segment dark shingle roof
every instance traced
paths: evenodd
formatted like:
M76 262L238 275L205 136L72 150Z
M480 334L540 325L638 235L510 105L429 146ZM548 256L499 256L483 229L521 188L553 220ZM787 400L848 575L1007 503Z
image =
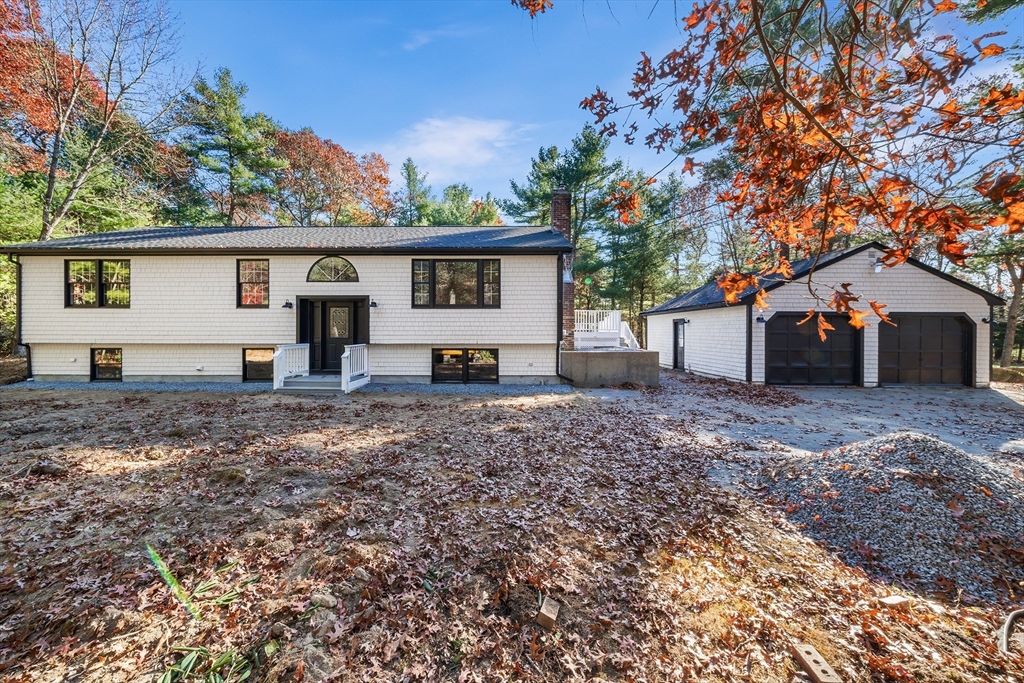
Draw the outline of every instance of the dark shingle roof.
M803 259L792 262L793 277L787 280L779 275L762 276L760 287L749 287L740 297L740 301L733 305L743 305L752 300L762 285L765 290L771 290L790 281L799 279L807 275L812 268L819 269L871 248L881 251L887 250L885 246L875 241L866 244L821 254L815 263L813 258ZM643 311L641 315L675 312L726 306L723 290L713 281L659 305ZM914 259L908 259L908 263L923 269L939 277L970 290L982 296L992 305L1000 305L1004 303L1002 299L989 292L918 261Z
M512 226L456 227L451 226L379 227L348 226L325 227L273 226L264 227L150 227L4 246L0 252L20 254L125 251L140 253L187 252L211 252L216 253L249 252L299 253L308 252L385 253L431 252L522 252L549 253L568 252L572 246L563 236L548 226Z

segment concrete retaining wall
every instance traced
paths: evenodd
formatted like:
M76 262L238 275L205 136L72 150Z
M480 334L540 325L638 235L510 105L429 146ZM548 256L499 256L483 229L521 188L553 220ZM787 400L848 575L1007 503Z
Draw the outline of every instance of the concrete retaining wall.
M573 379L573 385L580 387L594 387L620 385L627 382L640 383L649 386L659 386L659 354L655 351L562 351L561 356L561 374Z

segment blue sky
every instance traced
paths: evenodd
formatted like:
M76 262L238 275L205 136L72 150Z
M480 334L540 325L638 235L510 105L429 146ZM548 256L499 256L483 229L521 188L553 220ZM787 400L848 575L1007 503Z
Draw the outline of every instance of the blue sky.
M183 21L182 60L200 61L206 75L225 65L250 88L246 103L252 111L263 111L288 128L308 127L354 152L378 151L396 168L409 155L427 172L435 191L452 182L467 182L478 195L489 191L500 197L509 195L509 179L525 180L531 158L543 144L564 147L591 117L577 105L599 85L614 94L624 94L641 50L657 58L681 42L673 21L673 3L557 0L554 10L534 20L505 0L338 2L173 0L171 4ZM631 147L615 141L611 152L628 160L632 166L654 172L668 161L639 144Z

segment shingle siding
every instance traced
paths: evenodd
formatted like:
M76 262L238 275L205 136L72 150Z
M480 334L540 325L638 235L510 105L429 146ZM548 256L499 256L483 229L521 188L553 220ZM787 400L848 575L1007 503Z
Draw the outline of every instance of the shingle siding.
M942 313L966 315L975 324L974 375L975 386L988 386L990 373L990 326L980 322L991 314L989 304L982 295L948 281L911 264L904 264L875 273L873 263L880 252L868 250L830 264L814 273L812 289L821 299L816 299L808 289L806 277L780 286L769 292L769 310L749 309L751 318L751 378L754 383L763 383L765 379L765 325L755 322L758 315L768 319L776 313L802 313L811 309L829 312L827 302L831 297L833 289L843 283L851 283L851 290L861 297L858 308L868 310L871 299L887 306L886 313ZM672 367L673 341L672 320L687 318L685 363L688 370L701 374L740 380L746 380L746 305L737 305L732 307L648 315L648 348L660 351L662 367ZM863 378L865 386L876 386L878 382L878 317L872 313L864 319L871 325L863 330Z
M648 316L648 349L658 351L660 355L660 364L664 367L672 367L674 355L674 340L673 321L684 318L689 321L685 326L685 343L684 364L687 371L703 375L746 381L746 306L728 307Z
M870 310L868 302L873 300L886 305L886 314L909 313L937 313L966 314L975 324L975 360L974 377L976 386L988 386L990 373L990 327L980 321L990 316L990 307L982 296L910 264L904 264L875 273L872 263L879 252L868 251L845 259L815 273L812 290L827 301L831 297L832 289L843 283L851 283L851 290L862 298L855 306L863 310ZM769 293L768 311L758 312L755 308L753 316L762 315L767 319L776 312L802 312L812 309L828 312L827 304L810 296L807 284L807 278L777 288ZM875 386L878 381L878 318L872 313L864 319L871 325L864 329L863 377L865 386ZM765 366L765 325L755 324L752 342L752 360L753 382L763 383Z
M260 348L273 346L257 344L43 344L32 345L33 374L40 379L89 379L91 348L110 346L122 349L122 372L124 381L152 380L161 378L188 381L241 381L243 348ZM431 376L431 351L437 346L418 344L373 344L370 349L371 375L378 379L429 381ZM495 343L481 347L498 349L500 379L506 382L555 380L555 344L505 344Z
M426 374L430 372L429 348L439 346L499 348L501 375L553 375L559 316L557 308L557 255L501 255L501 308L429 309L411 308L411 256L349 256L360 277L356 283L306 283L306 274L319 256L270 256L270 304L268 308L236 308L236 260L245 256L131 256L131 308L64 308L64 256L22 256L23 292L22 339L32 347L33 373L40 375L88 375L88 348L113 345L124 349L124 375L133 375L241 375L241 348L295 343L297 308L283 308L285 301L295 302L297 297L368 296L379 305L370 310L371 370L376 374ZM97 254L95 258L126 258L123 254ZM439 257L428 253L416 258ZM251 258L269 258L255 253Z

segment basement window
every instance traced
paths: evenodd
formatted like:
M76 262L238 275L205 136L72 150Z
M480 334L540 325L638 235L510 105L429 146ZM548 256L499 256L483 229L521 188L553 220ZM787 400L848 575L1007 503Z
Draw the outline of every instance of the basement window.
M274 349L270 348L247 348L243 350L243 381L273 381L273 359Z
M122 350L118 348L96 348L91 350L91 366L90 379L97 381L122 381Z
M462 349L433 349L432 379L433 383L498 383L499 379L498 366L498 349L474 349L464 348Z

